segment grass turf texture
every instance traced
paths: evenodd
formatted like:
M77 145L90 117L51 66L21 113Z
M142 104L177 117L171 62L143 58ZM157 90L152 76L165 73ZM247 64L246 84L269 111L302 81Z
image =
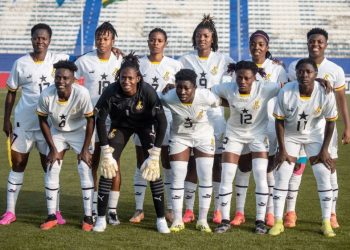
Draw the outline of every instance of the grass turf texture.
M350 249L350 188L349 183L350 175L349 164L350 145L346 146L339 145L339 159L337 165L340 190L337 212L340 228L335 230L337 237L329 239L320 234L321 214L315 180L312 173L312 169L308 166L304 175L297 205L298 219L296 229L287 229L280 237L272 237L268 235L257 235L253 234L255 213L254 182L251 178L246 205L246 223L242 226L222 235L212 234L205 234L195 230L195 223L187 225L185 230L177 234L162 235L157 233L155 225L155 215L149 188L148 188L144 207L145 213L145 219L140 225L134 225L127 222L134 212L133 175L135 167L135 157L133 147L130 142L123 153L121 165L122 179L122 187L118 210L118 215L121 221L121 225L113 227L109 225L104 233L83 232L80 227L80 223L83 217L83 213L80 183L76 163L76 157L72 151L68 151L65 157L60 177L61 187L61 209L67 221L67 225L59 226L49 231L41 231L39 225L45 220L47 215L45 195L43 186L44 178L37 151L32 151L25 175L24 183L19 196L16 209L17 221L9 226L0 226L0 249L101 249L123 249L144 248L165 249L225 249L229 248L248 249ZM5 139L4 133L0 132L0 139L0 173L0 213L4 212L6 208L6 188L9 169L7 158ZM3 121L5 90L0 90L0 120ZM338 128L341 136L342 130L342 122L338 121ZM195 204L195 211L197 212L198 203ZM234 209L230 209L232 217ZM214 224L210 223L211 227L215 228ZM210 210L209 217L213 216Z

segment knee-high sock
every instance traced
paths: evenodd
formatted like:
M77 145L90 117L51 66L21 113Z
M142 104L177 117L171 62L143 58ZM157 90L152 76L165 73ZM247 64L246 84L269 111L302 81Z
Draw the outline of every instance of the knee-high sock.
M220 182L214 182L213 180L213 187L214 203L214 210L216 210L220 209L220 201L219 197L220 189Z
M15 213L15 208L18 196L23 183L24 176L24 172L14 172L12 169L9 174L7 186L7 211L14 213Z
M283 217L284 205L288 190L289 181L292 175L295 163L290 164L287 162L283 162L279 169L275 171L275 184L273 196L274 204L274 215L276 219L282 219Z
M332 206L332 201L333 193L330 178L331 180L331 171L325 167L324 163L319 163L312 166L313 172L316 179L318 192L320 200L321 207L322 213L322 218L325 219L330 219Z
M60 211L60 201L61 189L59 186L59 189L57 193L56 209L56 211ZM63 160L60 161L61 167L63 164Z
M267 213L274 213L273 202L273 189L275 184L274 171L267 173L267 180L269 192L269 196L267 204Z
M199 216L198 220L205 221L207 221L207 216L210 205L213 187L212 184L212 175L214 158L210 157L198 157L200 158L196 158L196 166L199 185L198 184L199 194Z
M57 200L57 195L59 188L59 176L61 168L61 164L58 164L58 160L53 164L51 169L48 168L46 173L45 174L45 184L46 198L47 202L48 214L55 214L56 210Z
M220 186L220 204L222 215L222 219L225 220L229 220L230 218L231 196L232 198L232 188L233 180L235 176L237 168L237 164L229 163L222 163L221 183Z
M136 168L134 176L134 192L135 198L136 210L143 210L144 199L147 186L147 182L142 176L142 174L139 168L136 167Z
M105 177L101 176L100 176L98 192L98 199L97 203L98 207L98 216L105 216L109 198L109 193L111 189L112 185L112 179L106 179Z
M333 173L331 173L331 182L333 193L332 207L332 211L331 212L335 214L336 214L336 205L338 197L338 186L337 177L337 173L336 171Z
M93 214L97 214L97 203L98 193L99 192L95 191L93 193L93 207L92 212Z
M260 158L256 158L252 160L252 168L255 182L256 186L255 192L256 196L256 220L264 221L265 220L266 208L269 195L269 191L267 181L267 173L268 159Z
M93 195L94 189L94 184L93 180L92 171L90 167L83 161L81 160L79 164L78 165L78 170L80 178L81 185L83 198L83 202L84 212L86 216L91 216L92 214Z
M117 212L117 208L120 195L120 192L118 191L110 191L109 195L108 208L108 212L115 213Z
M186 176L188 163L185 161L171 161L170 164L173 178L171 186L172 203L172 207L174 214L174 221L182 221L183 200L184 194L184 183Z
M163 182L161 178L160 178L157 180L152 182L151 180L150 185L153 199L153 201L157 217L157 218L161 218L164 217L164 191Z
M185 181L185 203L186 209L192 210L193 211L194 204L195 200L195 197L197 185L196 183L188 182L190 181Z
M237 168L237 170L235 180L236 201L236 212L240 212L240 213L244 214L245 203L246 199L247 191L249 183L250 173L252 172L243 172L238 169L240 168Z
M307 161L307 157L300 157L297 162L300 166L301 167L297 170L293 171L293 174L289 182L288 195L287 193L286 204L286 211L288 212L293 211L294 213L296 206L297 198L301 182L302 176L306 166Z
M163 168L164 182L164 187L166 199L167 205L167 209L172 209L172 203L171 192L172 174L171 169L169 169Z

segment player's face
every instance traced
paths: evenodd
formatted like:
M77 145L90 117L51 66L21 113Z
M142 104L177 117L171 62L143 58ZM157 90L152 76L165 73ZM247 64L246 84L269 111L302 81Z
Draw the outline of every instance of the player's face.
M140 76L138 76L137 72L134 68L129 67L122 69L122 71L120 73L120 84L124 93L129 96L136 94L137 90L137 85L140 80Z
M236 81L238 85L239 89L239 92L242 94L250 94L251 88L254 81L256 80L255 75L252 70L248 69L241 69L236 72Z
M313 84L315 79L317 76L317 72L312 65L308 63L303 63L305 64L300 65L296 71L297 81L298 79L299 84L306 86L309 86Z
M307 44L308 46L308 50L310 57L323 57L324 55L325 50L327 47L327 41L325 37L323 35L319 34L315 34L310 36Z
M176 91L177 95L182 103L192 103L195 95L196 86L190 81L186 80L184 81L177 81L176 84Z
M31 37L32 45L33 49L35 53L42 53L47 51L51 40L48 32L46 29L37 29L33 34L32 39Z
M150 36L148 41L148 45L150 52L150 54L163 54L163 53L165 46L166 48L167 42L163 33L159 32L152 32Z
M64 94L69 94L71 90L71 86L74 82L75 80L74 73L68 69L62 68L58 68L60 69L56 69L55 76L55 80L54 78L56 88L59 95L61 94L66 95Z
M204 28L197 30L197 31L195 36L196 46L199 51L206 50L210 50L213 43L213 35L211 31L208 29Z
M258 58L265 58L267 52L269 47L266 41L263 37L259 36L255 36L252 41L251 41L249 46L251 55L253 59Z
M111 32L107 32L102 34L101 34L96 37L95 38L95 45L97 49L98 52L102 54L110 52L113 46L115 41L113 36Z

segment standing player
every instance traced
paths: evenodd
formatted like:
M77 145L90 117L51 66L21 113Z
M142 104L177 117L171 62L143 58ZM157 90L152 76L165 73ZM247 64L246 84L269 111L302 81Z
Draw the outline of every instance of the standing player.
M317 65L318 69L317 77L322 78L329 81L335 91L335 95L338 109L344 123L344 130L342 136L342 143L346 144L350 143L350 121L345 92L345 75L343 69L326 58L324 54L328 44L328 34L325 30L318 28L312 28L307 34L307 41L309 56ZM305 157L303 163L300 169L295 170L290 181L289 190L287 197L287 205L284 226L287 227L295 227L297 217L295 211L296 201L302 176L307 159ZM337 135L337 129L335 129L331 144L332 149L331 152L331 156L334 161L334 168L332 168L331 181L333 192L333 200L332 207L331 224L333 228L338 228L339 226L336 215L336 204L338 197L338 190L337 173L335 167L335 162L338 157L337 150L338 146ZM296 73L295 66L298 61L295 61L290 64L288 72L288 76L290 80L296 80ZM325 121L319 124L319 132L321 135L324 133Z
M46 160L48 167L45 177L46 201L47 199L48 216L47 220L40 226L42 230L49 230L57 225L57 218L55 214L57 194L59 186L59 176L64 156L67 149L72 148L77 155L78 165L78 170L80 177L83 199L84 210L85 214L82 225L83 231L91 231L93 227L92 214L92 198L94 186L90 164L91 164L91 156L89 149L91 142L94 126L93 108L90 96L88 92L84 87L74 84L75 80L74 73L77 69L76 65L72 62L66 61L60 61L53 65L56 70L55 75L55 86L51 86L42 93L39 100L37 111L41 130L44 136L49 148ZM52 124L50 128L48 121L48 117Z
M39 123L35 113L40 93L53 82L54 73L53 64L60 60L64 60L68 59L68 55L60 54L55 54L47 51L51 41L52 31L48 24L40 23L33 26L31 30L31 38L33 51L18 59L14 64L7 82L8 92L5 101L5 107L3 129L7 137L11 138L11 149L12 169L8 177L7 194L7 206L6 213L3 214L0 221L0 225L7 225L16 221L15 208L18 196L23 183L25 169L27 165L30 152L35 145L38 150L40 155L42 168L46 171L46 154L47 146L44 138L40 130ZM14 120L14 129L10 120L12 110L16 97L17 89L22 89L21 97L15 109ZM59 224L65 224L65 220L63 219L59 210L59 198L58 201L56 215Z
M151 30L148 37L148 45L150 54L141 58L140 59L140 70L145 82L149 83L157 92L160 97L162 91L170 86L174 86L175 78L175 73L181 69L181 63L164 55L164 50L167 45L167 34L162 28L156 28ZM139 168L144 160L142 147L138 137L135 135L134 140L136 146L137 166L134 177L134 186L135 194L136 210L133 216L129 221L133 223L139 223L144 218L143 205L144 197L147 184L146 180L143 179ZM166 217L168 221L172 221L173 214L172 211L170 187L171 183L171 172L168 153L169 151L169 131L172 118L169 109L165 108L164 109L168 124L166 134L162 143L161 158L163 169L165 193L167 202L167 206Z
M256 213L255 232L258 234L264 234L268 231L265 222L266 205L269 197L267 181L268 154L267 133L268 116L267 111L267 105L269 100L278 94L281 84L261 82L255 80L258 69L255 63L247 61L241 61L237 63L235 71L236 77L236 83L228 83L217 85L212 88L212 92L225 99L229 102L230 110L230 115L228 119L227 124L224 142L224 149L222 159L222 169L220 189L220 202L222 214L222 223L214 230L218 233L223 233L230 229L230 207L232 192L232 183L237 169L237 165L242 151L244 147L248 147L252 155L252 167L256 188L255 192L256 196Z
M233 62L232 59L218 52L218 38L216 29L212 17L204 15L202 21L198 24L193 33L192 40L195 51L184 56L179 59L185 69L186 68L194 70L199 77L197 79L197 84L198 88L205 88L210 89L216 84L222 82L223 77L226 73L228 64ZM222 107L215 108L212 108L208 113L209 121L212 122L214 128L215 142L216 147L214 159L213 176L214 208L214 213L213 222L217 223L221 223L221 216L219 208L219 194L221 167L222 141L226 123ZM185 223L192 222L195 218L193 211L196 187L196 168L190 164L185 184L185 198L186 210L183 219Z
M317 183L317 187L320 200L323 220L321 230L326 237L335 237L330 221L332 202L331 170L333 161L329 153L329 148L337 116L336 101L333 92L327 95L319 83L315 81L318 71L316 63L310 58L299 60L296 66L297 81L290 82L283 88L279 94L274 113L276 120L276 130L279 147L279 152L276 161L280 168L276 172L276 182L274 190L274 200L275 216L276 222L269 232L269 234L274 236L278 235L284 231L283 221L282 220L285 200L287 195L289 182L293 172L295 163L302 146L304 147L307 157L309 157ZM326 123L324 131L324 136L320 135L318 128L319 124L323 122L326 118Z
M103 91L114 81L121 64L121 57L118 59L112 52L113 47L117 33L112 24L108 22L104 22L95 30L95 40L96 50L88 53L78 58L76 64L78 69L76 73L77 80L82 77L84 78L84 85L89 91L94 106L97 102ZM109 198L108 222L112 225L116 225L120 224L116 210L119 198L120 191L118 186L113 186ZM95 149L92 160L92 169L94 180L95 188L93 202L93 216L96 216L97 212L97 171L100 154L100 147L97 134L95 132ZM107 118L107 130L109 127L111 121ZM120 172L118 172L118 178L120 178Z
M98 135L100 140L101 152L100 166L103 174L100 179L98 193L98 215L96 223L93 231L102 232L106 229L106 222L105 217L109 194L113 180L120 187L120 179L116 178L116 171L118 167L116 162L120 159L121 154L131 135L135 133L139 136L143 149L143 153L146 159L140 168L142 173L143 178L150 181L153 200L157 216L157 228L160 233L168 233L170 232L164 217L164 196L162 179L160 178L159 159L161 151L161 147L164 137L167 125L166 117L157 94L151 86L144 82L139 67L138 59L135 55L131 54L124 58L124 59L117 77L117 81L109 86L102 94L95 108L97 115L96 123ZM111 128L107 136L106 125L106 121L108 114L111 119Z
M271 55L269 51L269 37L267 33L261 30L256 30L250 37L249 47L252 60L258 67L258 72L255 78L259 81L268 81L274 83L283 83L287 82L287 75L283 66L279 63L270 59ZM251 169L251 156L242 154L239 163L235 179L236 191L236 213L234 218L231 222L231 225L238 226L245 222L244 210ZM267 172L267 178L269 190L269 196L266 215L266 225L273 226L274 222L273 207L273 201L272 199L274 183L274 177L273 172L274 166L273 162L277 147L277 143L275 129L275 120L273 116L273 111L276 100L276 98L272 98L268 103L268 116L269 120L268 125L269 153L269 160Z

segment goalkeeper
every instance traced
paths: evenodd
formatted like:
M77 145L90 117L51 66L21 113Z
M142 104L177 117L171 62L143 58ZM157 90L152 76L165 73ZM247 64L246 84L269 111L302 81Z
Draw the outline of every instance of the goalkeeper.
M103 232L106 228L106 220L105 215L109 197L109 192L111 188L115 191L119 191L121 183L120 174L120 169L118 169L118 164L121 154L131 135L135 133L139 136L146 159L141 167L142 176L150 182L153 200L157 216L157 228L160 233L169 233L170 231L164 217L164 198L163 183L160 177L159 166L160 148L166 131L167 123L165 115L159 99L154 89L148 84L144 82L139 69L138 57L131 53L124 58L120 70L117 75L116 82L111 84L103 93L97 103L95 108L96 116L96 127L100 142L101 148L101 156L99 166L101 173L98 192L98 217L93 230L99 232ZM106 132L106 119L109 114L111 121L111 128L109 133Z

